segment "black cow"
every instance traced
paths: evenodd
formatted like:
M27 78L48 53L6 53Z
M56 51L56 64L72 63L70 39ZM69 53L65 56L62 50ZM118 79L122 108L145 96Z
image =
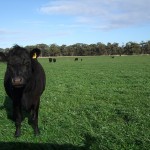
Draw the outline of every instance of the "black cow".
M56 62L56 58L53 58L53 62L55 63Z
M52 62L52 58L49 58L49 62L51 63Z
M39 135L38 120L38 112L40 100L40 96L41 96L45 88L46 79L44 71L42 67L38 61L37 62L37 58L40 54L40 50L38 49L34 49L30 52L29 52L24 48L21 47L17 45L15 45L7 54L1 53L0 54L1 58L7 62L7 67L4 79L4 85L7 95L12 99L13 103L13 118L15 122L16 129L15 134L16 137L20 136L21 132L22 111L22 107L23 105L26 109L26 110L30 112L33 125L33 127L35 135Z
M78 58L75 58L74 61L78 61Z

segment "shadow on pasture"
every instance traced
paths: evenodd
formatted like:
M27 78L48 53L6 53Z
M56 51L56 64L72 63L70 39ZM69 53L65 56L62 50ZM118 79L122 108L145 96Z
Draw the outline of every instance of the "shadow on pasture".
M85 135L84 143L83 146L78 146L71 144L66 144L50 143L32 143L16 142L0 142L0 149L3 150L8 150L6 149L13 150L90 150L90 148L93 142L94 138L89 135Z
M41 144L37 143L39 144L33 143L27 143L19 142L21 143L17 142L0 142L0 144L1 150L8 150L6 149L13 150L83 150L86 148L82 147L74 146L70 144L65 144L61 145L57 144L43 143L44 144L40 143Z

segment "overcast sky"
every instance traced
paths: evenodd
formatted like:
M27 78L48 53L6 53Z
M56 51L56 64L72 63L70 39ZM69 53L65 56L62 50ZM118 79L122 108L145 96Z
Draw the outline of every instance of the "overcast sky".
M5 0L0 2L0 48L12 47L14 44L18 44L21 46L32 45L44 43L49 45L54 43L58 45L64 44L69 45L77 43L94 44L101 42L105 44L109 42L113 43L116 42L121 45L131 41L135 42L148 41L150 40L150 0L23 0Z

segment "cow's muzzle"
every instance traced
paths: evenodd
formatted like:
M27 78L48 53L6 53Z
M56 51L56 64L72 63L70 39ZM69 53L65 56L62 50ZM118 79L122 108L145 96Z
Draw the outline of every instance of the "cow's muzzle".
M23 87L25 83L24 80L24 78L22 77L15 77L13 78L12 79L12 85L17 88Z

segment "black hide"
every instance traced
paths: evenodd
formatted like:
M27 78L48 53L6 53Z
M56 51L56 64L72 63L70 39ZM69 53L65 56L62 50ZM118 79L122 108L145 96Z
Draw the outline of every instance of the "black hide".
M26 49L16 45L6 54L0 53L0 54L2 61L6 61L7 63L7 67L4 79L4 85L7 95L12 99L13 103L13 117L15 121L16 131L15 130L15 135L16 137L20 136L21 132L22 109L22 107L25 107L27 111L29 111L31 115L34 131L35 135L39 134L38 121L38 112L40 101L40 97L44 91L45 87L46 80L44 71L41 65L37 60L37 58L40 54L40 50L38 49L34 49L30 52L29 53Z

